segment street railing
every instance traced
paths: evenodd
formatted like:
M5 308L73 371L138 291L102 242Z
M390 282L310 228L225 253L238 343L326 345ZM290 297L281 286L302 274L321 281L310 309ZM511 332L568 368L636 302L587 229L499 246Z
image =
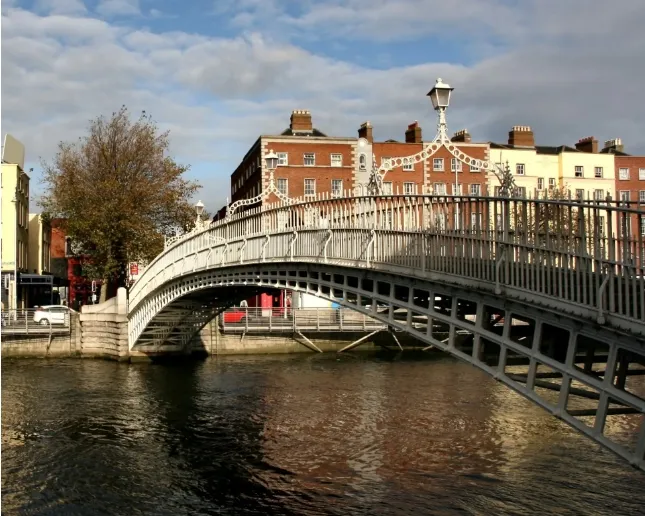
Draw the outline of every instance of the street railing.
M35 309L19 309L0 312L0 332L4 335L32 335L65 334L70 332L70 322L75 313L70 311L63 314L47 314ZM39 317L34 316L39 312Z
M316 307L312 308L272 308L241 307L227 309L219 315L219 324L222 331L226 333L320 332L369 332L385 328L385 325L364 314L345 308Z
M307 201L253 207L199 231L184 235L167 248L149 265L129 293L129 313L139 310L147 296L168 281L201 270L267 262L326 263L364 269L375 269L470 286L521 299L619 327L645 336L645 291L644 268L645 210L620 206L613 201L572 201L490 197L415 195L372 196L333 198L322 197ZM135 326L143 328L151 316L147 313L136 319Z

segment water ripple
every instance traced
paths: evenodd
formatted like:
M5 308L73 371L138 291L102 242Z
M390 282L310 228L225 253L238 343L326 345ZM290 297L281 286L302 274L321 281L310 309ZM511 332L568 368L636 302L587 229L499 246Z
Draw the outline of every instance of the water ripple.
M413 357L357 354L345 357L331 356L243 357L173 365L129 365L95 361L3 361L2 396L2 492L3 514L195 514L322 515L405 514L470 515L559 514L563 515L640 514L645 503L645 476L509 390L471 367L437 356Z

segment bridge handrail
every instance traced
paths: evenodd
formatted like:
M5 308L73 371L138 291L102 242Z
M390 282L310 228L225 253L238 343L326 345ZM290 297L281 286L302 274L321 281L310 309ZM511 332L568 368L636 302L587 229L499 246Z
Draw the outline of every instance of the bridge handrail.
M307 257L321 261L329 259L356 260L361 256L358 248L343 247L343 242L331 237L334 232L356 240L352 245L362 247L360 252L373 254L372 261L387 250L373 239L387 239L391 233L407 239L418 255L420 246L438 255L430 260L430 255L416 258L424 272L443 272L446 266L434 259L443 256L447 260L487 260L497 263L501 273L495 282L502 286L508 282L515 266L519 264L534 275L546 267L571 274L596 274L584 289L594 289L593 293L584 295L583 303L599 310L599 316L617 314L642 323L645 318L645 300L638 289L643 290L643 259L645 248L641 226L645 211L615 204L611 201L577 202L564 200L434 195L394 195L306 199L292 204L278 203L251 208L173 242L147 268L130 291L130 310L134 309L148 293L175 276L175 265L181 260L181 275L194 270L202 254L208 254L207 266L229 266L239 262L256 263L266 257L258 239L279 239L285 248L280 250L285 261L297 260L302 246L316 247L318 255ZM578 294L560 299L576 304L582 303ZM385 256L381 263L395 263L401 256ZM488 271L486 278L471 274L468 278L491 283ZM298 233L307 234L307 243L297 242ZM620 230L636 226L637 234ZM425 244L417 238L420 234L427 240ZM236 257L229 257L234 246ZM217 253L218 264L211 258ZM185 262L189 256L194 266ZM530 291L530 282L524 286Z

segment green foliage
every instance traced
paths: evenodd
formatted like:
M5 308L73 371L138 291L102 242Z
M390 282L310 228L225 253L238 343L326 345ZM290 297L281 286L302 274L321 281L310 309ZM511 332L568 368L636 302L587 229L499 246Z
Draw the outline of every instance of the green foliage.
M45 184L48 190L41 202L42 206L51 216L65 219L67 235L72 239L79 254L87 256L84 267L89 278L105 280L108 284L108 297L114 294L116 287L126 285L128 261L149 261L163 249L164 236L174 234L177 228L189 228L194 224L195 214L189 200L199 187L197 183L183 177L189 167L178 164L168 155L169 141L168 132L161 133L149 115L143 112L136 122L131 122L127 108L123 107L109 119L101 116L90 122L88 135L82 138L75 144L62 142L52 163L43 163Z

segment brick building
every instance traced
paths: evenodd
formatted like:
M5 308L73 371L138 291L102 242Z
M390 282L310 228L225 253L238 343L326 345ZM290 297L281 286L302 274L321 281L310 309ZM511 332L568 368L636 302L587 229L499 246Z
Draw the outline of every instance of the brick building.
M645 156L633 156L624 152L624 147L620 138L605 141L604 148L599 152L613 155L615 162L615 198L628 206L643 211L640 215L631 217L630 221L626 222L629 235L637 239L639 235L645 238Z
M368 122L362 123L355 137L343 137L329 136L314 127L311 112L304 110L292 111L289 127L277 135L260 135L231 176L231 202L254 198L269 186L269 173L266 169L264 157L269 151L275 152L280 160L274 174L275 184L281 193L291 198L314 198L321 195L332 197L347 194L360 195L366 193L371 171L373 156L379 166L384 159L412 156L434 145L422 140L422 129L416 121L402 131L403 141L389 140L382 142L374 141L372 125ZM427 160L415 160L388 171L384 178L384 193L414 194L429 193L442 194L489 195L488 178L485 173L458 160L444 147L440 148ZM472 158L489 160L488 143L473 143L467 131L462 129L453 136L452 141L457 148ZM262 295L248 302L249 306L273 307L285 305L284 294ZM213 219L219 221L226 213L221 209ZM265 202L274 202L278 199L272 194Z
M257 195L268 186L269 174L265 169L263 157L271 150L279 156L279 165L275 172L276 185L282 193L292 198L311 197L322 194L333 196L348 192L358 195L364 192L369 180L373 155L378 166L384 159L414 155L431 146L432 142L423 142L422 129L416 121L408 126L403 141L389 140L382 142L374 142L372 125L367 121L360 126L357 137L330 137L314 127L310 111L298 110L292 112L290 126L279 135L263 135L258 138L231 176L232 201L251 198ZM455 194L455 177L458 182L458 190L464 195L486 195L488 191L486 174L454 158L446 148L440 148L432 157L401 166L387 172L384 181L385 193L425 193ZM456 146L471 158L488 159L488 143L473 143L466 129L456 133L452 139Z

